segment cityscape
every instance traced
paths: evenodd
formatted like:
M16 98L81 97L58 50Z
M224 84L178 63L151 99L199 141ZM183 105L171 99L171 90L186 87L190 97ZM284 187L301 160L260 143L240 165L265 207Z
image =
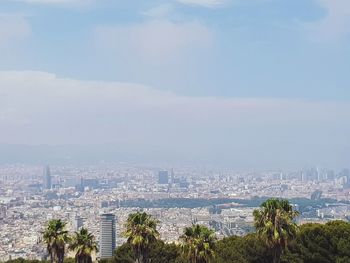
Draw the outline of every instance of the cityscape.
M162 239L169 243L177 241L184 228L196 223L215 229L216 235L220 238L234 235L243 236L253 231L253 210L269 197L287 198L300 214L297 219L298 224L311 223L324 223L334 220L348 221L350 217L350 174L349 169L336 170L316 168L302 169L295 171L238 172L229 170L190 168L175 168L141 167L124 164L111 164L104 163L96 165L59 166L15 165L1 165L0 170L0 222L1 226L0 239L0 261L18 258L36 259L41 260L47 257L45 244L40 240L43 227L48 220L57 218L67 221L70 231L76 231L83 227L88 228L98 239L100 249L95 258L112 258L114 249L124 243L123 228L129 214L138 211L144 211L159 220L159 231Z
M0 0L0 263L350 263L350 0L7 0Z

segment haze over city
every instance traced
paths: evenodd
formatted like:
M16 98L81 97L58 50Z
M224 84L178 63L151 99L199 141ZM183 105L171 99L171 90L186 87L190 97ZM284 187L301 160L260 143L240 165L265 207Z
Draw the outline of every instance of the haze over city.
M251 1L225 0L130 1L2 0L0 18L0 154L6 162L40 162L40 158L59 162L64 159L89 162L102 160L208 164L241 168L272 168L320 165L341 168L349 164L350 146L348 136L350 131L349 50L349 2L345 0L278 1L255 0Z
M350 0L33 0L0 0L0 263L296 263L350 263Z

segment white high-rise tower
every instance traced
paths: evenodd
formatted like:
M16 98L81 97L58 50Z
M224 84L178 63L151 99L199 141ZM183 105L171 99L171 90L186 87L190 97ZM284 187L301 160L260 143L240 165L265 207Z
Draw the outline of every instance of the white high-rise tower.
M45 166L43 170L43 189L51 189L52 185L52 181L51 176L50 168L49 166Z
M116 247L116 224L115 215L113 214L102 214L100 217L101 221L100 230L100 258L103 259L113 258L113 253Z

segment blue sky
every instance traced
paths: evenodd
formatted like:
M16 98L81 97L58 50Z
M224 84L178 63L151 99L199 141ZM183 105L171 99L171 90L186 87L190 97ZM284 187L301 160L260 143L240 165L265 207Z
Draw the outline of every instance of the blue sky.
M11 20L20 20L28 26L30 32L21 38L13 38L17 49L11 52L22 54L14 60L12 55L0 63L1 69L27 69L53 72L59 76L83 79L121 81L143 83L161 89L165 89L188 95L238 96L243 97L284 97L322 99L346 99L350 98L348 69L350 61L350 43L348 26L350 22L349 13L341 10L350 8L348 1L299 0L287 1L268 0L186 1L130 1L102 0L98 1L60 0L18 0L1 0L2 21L5 15L17 16ZM121 33L132 29L142 32L134 32L136 40L129 39ZM146 48L131 41L150 41L147 37L148 32L153 39ZM165 49L159 54L144 54L155 52L151 49ZM102 41L114 42L107 47ZM171 36L175 38L168 41L163 39ZM133 49L128 49L129 45L134 45ZM162 29L168 34L164 36Z
M255 165L260 166L318 164L344 166L349 165L350 146L348 135L350 131L350 75L350 0L173 0L169 1L135 0L0 0L0 107L0 143L47 144L61 144L114 143L129 152L158 152L160 156L184 156L188 159L212 160L216 158L231 164L230 156L243 166Z

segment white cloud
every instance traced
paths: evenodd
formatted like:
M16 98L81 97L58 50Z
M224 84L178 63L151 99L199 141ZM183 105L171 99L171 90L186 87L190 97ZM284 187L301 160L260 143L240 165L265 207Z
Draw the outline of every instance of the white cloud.
M0 47L4 48L5 47L10 47L15 44L17 44L25 39L31 35L31 28L29 23L25 17L21 15L15 14L0 14ZM0 53L1 55L1 50Z
M209 8L219 7L224 5L227 1L228 0L176 0L179 2L183 4L189 5L200 6L206 7Z
M13 0L11 1L23 2L30 3L47 4L65 4L73 2L75 2L78 0Z
M48 5L67 6L87 6L96 1L94 0L9 0L7 1L17 2L21 2L29 4Z
M0 72L0 143L58 144L73 143L115 143L121 151L129 150L145 154L158 151L192 157L207 156L220 159L241 160L251 163L280 160L282 164L288 161L335 158L342 148L350 147L348 137L350 130L350 103L321 102L287 99L222 98L208 97L187 97L153 89L142 85L112 82L84 81L60 78L52 74L41 72Z
M153 18L162 18L166 17L174 10L174 6L172 4L168 3L166 4L162 4L158 6L156 6L142 13L143 14L146 16L152 17Z
M197 49L206 48L211 45L213 40L212 33L207 27L198 22L184 22L178 23L169 21L165 19L156 19L145 23L126 26L100 26L95 29L95 41L99 49L113 51L119 54L127 54L131 57L135 56L141 59L146 60L150 63L164 61L171 59L183 54L192 49Z
M326 11L325 16L320 20L310 23L306 24L306 28L316 34L316 37L325 40L336 40L343 37L348 35L350 32L350 1L346 0L316 0L320 7Z

